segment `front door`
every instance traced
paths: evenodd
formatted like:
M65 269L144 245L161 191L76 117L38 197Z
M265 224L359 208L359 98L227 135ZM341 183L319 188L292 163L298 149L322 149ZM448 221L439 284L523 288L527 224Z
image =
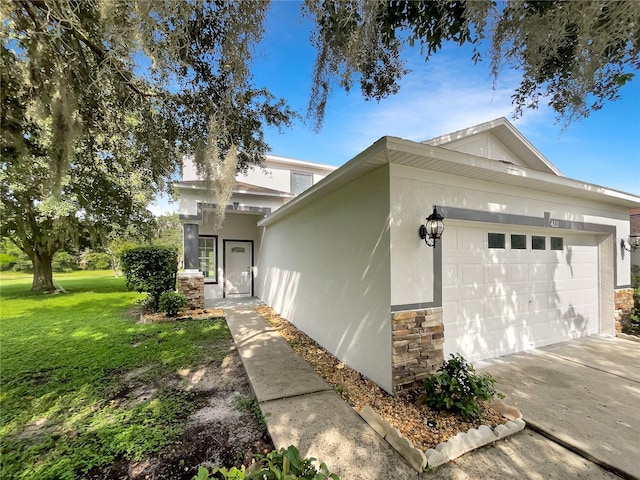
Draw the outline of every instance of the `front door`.
M252 255L253 241L246 241L224 240L224 293L226 297L251 297L253 293L252 290Z

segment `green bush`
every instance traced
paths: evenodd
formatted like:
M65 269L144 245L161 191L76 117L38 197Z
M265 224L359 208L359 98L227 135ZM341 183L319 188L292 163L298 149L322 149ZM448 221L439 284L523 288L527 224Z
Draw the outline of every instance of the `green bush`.
M621 331L626 334L640 336L640 268L636 265L632 265L631 270L631 285L634 290L633 297L634 302L633 309L622 317L620 321L621 325Z
M85 254L83 254L82 261L82 265L85 270L106 270L112 268L111 260L111 256L109 254L102 252L88 252Z
M461 355L451 354L449 360L445 361L436 373L427 378L424 383L424 389L427 397L426 402L430 408L448 410L464 419L475 419L480 417L482 412L481 401L491 401L494 396L505 397L494 389L495 379L487 373L481 375L476 373L474 367L464 359Z
M630 335L640 336L640 309L635 309L621 319L621 329L623 333Z
M338 474L330 473L325 463L321 463L318 469L313 465L315 458L302 458L297 448L290 445L287 449L274 450L265 456L259 455L255 456L256 461L252 466L245 470L244 466L240 469L233 467L229 469L222 467L214 467L210 473L206 468L200 467L194 480L206 480L213 479L215 474L220 474L226 480L339 480Z
M57 251L53 256L51 264L53 272L70 272L77 269L77 264L74 259L72 255L65 251Z
M19 272L32 273L33 271L33 264L31 260L28 256L24 255L19 257L18 257L15 263L12 268L13 271Z
M124 251L121 256L121 262L122 270L126 278L126 285L128 289L147 293L150 297L152 309L158 309L160 297L164 292L172 292L175 288L178 263L177 252L174 248L146 246Z
M187 306L187 300L185 296L177 292L165 292L161 294L159 301L159 310L166 313L170 317L174 317L178 315L176 314Z
M10 254L6 253L0 253L0 271L7 271L12 269L16 263L17 262L17 258Z

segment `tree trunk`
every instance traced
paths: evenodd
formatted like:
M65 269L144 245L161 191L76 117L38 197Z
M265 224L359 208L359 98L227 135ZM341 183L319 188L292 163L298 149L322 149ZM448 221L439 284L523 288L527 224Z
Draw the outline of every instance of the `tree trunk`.
M32 291L50 292L56 290L53 284L52 271L52 254L36 251L32 257L33 269L33 274Z

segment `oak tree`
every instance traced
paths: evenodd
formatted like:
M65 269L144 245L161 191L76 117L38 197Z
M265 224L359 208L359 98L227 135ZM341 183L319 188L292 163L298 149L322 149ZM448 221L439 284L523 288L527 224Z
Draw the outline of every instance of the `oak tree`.
M318 51L315 66L309 111L319 129L331 88L336 85L349 90L357 81L365 99L379 100L398 91L400 79L408 72L402 55L405 48L418 45L427 60L447 42L473 45L472 61L483 59L483 45L487 45L494 81L503 70L514 69L520 72L521 80L512 97L515 116L521 115L525 108L537 108L542 102L550 105L562 121L568 123L601 108L606 102L617 98L621 87L631 80L640 66L640 3L636 0L508 0L499 2L490 0L438 0L422 1L400 0L305 0L305 11L315 24L313 41Z
M67 243L87 234L97 240L109 232L149 220L148 202L178 170L183 153L192 154L205 178L214 178L224 171L232 180L236 173L262 161L267 148L262 132L263 124L286 126L292 114L282 99L275 99L266 89L251 84L250 67L252 50L263 34L264 15L269 2L257 1L232 2L209 0L178 2L172 0L15 0L0 3L2 22L0 26L0 119L2 131L0 181L1 232L30 257L34 267L33 290L53 290L51 257Z

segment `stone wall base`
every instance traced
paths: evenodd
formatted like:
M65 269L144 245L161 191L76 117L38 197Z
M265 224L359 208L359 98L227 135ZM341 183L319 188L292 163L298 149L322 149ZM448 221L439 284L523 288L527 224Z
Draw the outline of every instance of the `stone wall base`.
M177 290L187 298L188 308L195 308L197 309L204 308L204 277L202 273L198 271L196 272L190 272L180 272L178 275Z
M625 289L619 289L614 292L615 304L615 312L614 310L615 320L616 332L621 333L621 319L632 311L634 307L634 301L633 296L634 290L630 287Z
M443 346L444 340L444 327L442 321L442 307L422 310L396 312L392 313L392 385L394 394L419 387L422 385L424 379L437 370L442 364L444 360Z

